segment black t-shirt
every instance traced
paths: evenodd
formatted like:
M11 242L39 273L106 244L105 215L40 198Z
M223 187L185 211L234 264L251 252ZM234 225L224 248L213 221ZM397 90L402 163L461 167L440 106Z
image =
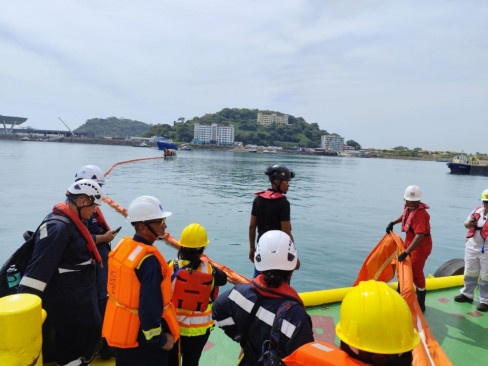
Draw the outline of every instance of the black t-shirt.
M258 196L254 199L251 214L256 217L257 221L258 237L258 241L262 234L270 230L281 230L281 221L290 221L290 204L285 196L277 199L268 199Z

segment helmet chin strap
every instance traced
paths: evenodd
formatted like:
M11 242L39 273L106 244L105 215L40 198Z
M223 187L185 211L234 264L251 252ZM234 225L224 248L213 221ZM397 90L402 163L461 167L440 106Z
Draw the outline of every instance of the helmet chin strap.
M77 210L78 216L80 219L80 220L84 220L83 219L81 215L81 210L86 207L90 207L93 205L91 204L87 205L79 206L78 205L70 196L68 196L68 200L76 206Z
M150 225L151 224L148 224L144 221L143 223L148 230L153 234L155 238L154 240L156 240L160 237L159 236Z
M276 189L279 193L283 193L280 187L281 187L282 182L283 181L279 180L280 183L278 184L276 184L274 180L272 183L272 184Z

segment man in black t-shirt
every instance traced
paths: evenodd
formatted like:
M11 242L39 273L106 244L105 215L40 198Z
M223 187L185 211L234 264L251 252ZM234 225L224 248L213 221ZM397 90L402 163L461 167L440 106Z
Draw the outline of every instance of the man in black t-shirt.
M250 220L249 231L249 243L250 245L249 258L254 264L254 258L256 238L256 228L258 232L257 241L266 232L270 230L280 230L288 234L293 242L294 240L291 232L290 209L290 204L285 195L289 188L289 181L295 176L294 172L282 165L275 165L267 168L265 172L271 183L271 188L265 191L255 193L256 196L253 202ZM259 274L255 269L254 278Z

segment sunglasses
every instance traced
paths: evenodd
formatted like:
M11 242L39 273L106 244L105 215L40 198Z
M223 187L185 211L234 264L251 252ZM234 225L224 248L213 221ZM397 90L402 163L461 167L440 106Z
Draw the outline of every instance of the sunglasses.
M488 200L484 200L482 201L484 205L488 204Z
M166 218L161 218L163 219L158 219L146 221L147 224L157 224L161 225L165 224L166 220Z

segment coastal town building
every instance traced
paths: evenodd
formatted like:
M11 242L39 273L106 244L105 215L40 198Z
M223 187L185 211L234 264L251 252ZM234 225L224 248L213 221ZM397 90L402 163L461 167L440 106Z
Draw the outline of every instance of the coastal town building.
M204 144L214 143L218 145L233 145L234 141L234 125L224 126L219 126L218 124L214 123L210 125L203 125L195 122L194 127L194 138L193 142L197 143Z
M343 151L344 142L344 138L337 134L327 134L329 135L325 135L321 136L321 148L322 148L326 151L331 151L335 152L340 153Z
M267 114L262 112L258 112L257 120L257 124L266 127L268 127L274 124L277 124L288 125L288 123L289 115L285 114L281 114L273 113Z

